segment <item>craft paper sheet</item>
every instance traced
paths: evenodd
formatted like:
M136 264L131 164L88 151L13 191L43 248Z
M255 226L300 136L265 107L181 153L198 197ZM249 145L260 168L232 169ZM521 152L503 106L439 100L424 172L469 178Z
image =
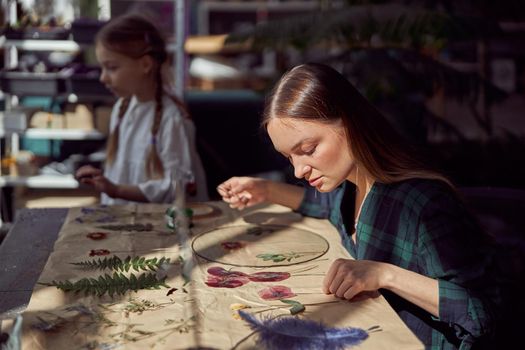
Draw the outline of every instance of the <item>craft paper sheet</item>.
M196 348L229 349L237 345L237 350L258 348L255 334L238 343L252 332L237 313L238 309L263 317L274 317L282 314L320 321L329 326L369 328L378 325L382 331L372 333L357 349L423 349L422 345L381 296L353 302L344 301L321 292L322 279L335 258L350 258L340 241L338 233L328 221L303 217L280 206L262 206L238 212L219 202L209 202L213 209L196 208L196 216L190 239L200 251L199 256L193 251L193 267L188 284L181 275L180 237L167 228L164 214L167 207L163 205L137 205L106 207L74 208L70 209L55 245L39 279L41 283L65 280L75 281L85 277L96 278L104 273L113 274L110 270L85 270L71 263L116 256L122 258L140 256L148 259L165 257L171 260L158 275L167 275L165 283L171 288L131 291L121 295L97 297L62 291L52 286L36 285L28 307L23 316L23 349L179 349ZM238 272L242 284L231 288L217 287L222 277L228 271ZM289 300L295 300L305 305L305 311L295 316L290 315L290 305L279 301L279 292ZM278 277L290 275L286 279L275 281L260 281L261 272L276 272ZM261 227L296 227L289 237L286 232L257 230ZM320 237L303 242L295 235L302 230L308 231L307 237ZM304 245L313 259L298 255ZM94 239L87 236L94 233L105 233L104 238ZM249 236L235 235L244 225ZM237 227L233 235L226 227ZM123 274L147 272L131 270ZM215 227L221 234L213 237Z

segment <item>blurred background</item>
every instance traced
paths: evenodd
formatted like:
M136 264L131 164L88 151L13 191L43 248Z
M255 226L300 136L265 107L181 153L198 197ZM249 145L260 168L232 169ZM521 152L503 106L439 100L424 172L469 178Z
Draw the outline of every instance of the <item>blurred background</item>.
M234 175L255 175L293 182L287 161L275 153L259 125L265 95L282 74L295 65L306 62L328 63L344 74L386 115L397 130L427 152L429 160L461 187L504 189L523 200L520 190L525 190L525 6L521 0L389 1L222 1L26 0L22 1L2 0L0 20L3 30L0 40L0 80L1 225L5 232L20 208L85 205L98 202L96 194L78 185L71 174L82 164L103 164L109 116L114 99L98 81L99 71L93 54L93 37L100 26L112 17L129 12L141 12L157 23L167 37L173 64L173 76L178 94L184 98L197 127L199 150L207 173L210 197L218 199L214 189L221 182Z

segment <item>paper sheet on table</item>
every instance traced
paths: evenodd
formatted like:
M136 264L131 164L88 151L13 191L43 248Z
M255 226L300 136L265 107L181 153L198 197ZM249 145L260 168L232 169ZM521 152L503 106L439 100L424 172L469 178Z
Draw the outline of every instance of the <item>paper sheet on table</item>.
M356 327L367 329L373 326L381 326L381 331L372 333L357 349L423 349L422 345L403 323L383 298L379 297L354 302L342 301L321 292L322 278L335 258L349 258L334 227L328 221L306 218L276 205L255 208L237 212L218 202L209 202L213 207L221 209L220 215L205 215L195 219L191 240L203 233L213 236L214 228L228 226L284 225L306 230L322 236L329 244L328 252L316 259L293 265L259 268L225 265L203 259L194 255L191 282L185 285L181 273L179 237L166 228L164 214L167 205L138 205L107 207L71 208L38 282L50 282L54 280L77 280L84 277L97 277L106 271L81 269L69 263L106 257L88 255L94 251L105 249L123 259L128 256L142 256L148 258L169 258L171 263L167 271L166 283L177 290L167 296L169 289L131 291L121 296L85 296L38 284L34 290L28 307L24 314L23 349L179 349L196 348L229 349L237 345L237 349L261 348L256 343L256 335L238 343L252 332L231 307L234 303L250 307L243 310L261 317L272 317L282 314L289 314L289 305L277 300L263 300L259 293L262 289L274 286L286 286L296 295L287 299L299 301L307 307L298 317L319 321L334 327ZM207 271L211 267L220 267L248 274L264 271L291 273L291 278L276 282L250 282L236 288L213 288L205 283L210 275ZM149 231L116 231L99 228L104 225L149 224L154 228ZM107 233L106 239L92 240L85 236L93 232ZM288 243L293 252L298 243L296 239ZM221 238L217 237L216 244L220 246ZM226 248L224 254L230 254Z

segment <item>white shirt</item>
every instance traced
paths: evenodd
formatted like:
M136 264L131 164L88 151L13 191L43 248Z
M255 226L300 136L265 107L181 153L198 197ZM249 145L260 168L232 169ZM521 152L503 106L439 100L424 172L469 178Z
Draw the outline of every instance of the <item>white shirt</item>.
M150 202L163 203L170 203L174 201L176 192L176 180L181 180L184 185L189 181L194 181L197 186L197 193L195 197L187 198L189 200L204 201L208 199L206 180L202 164L195 145L195 128L192 121L182 116L177 106L169 96L163 95L163 110L161 122L156 138L157 151L164 167L164 178L155 180L148 179L145 169L145 164L152 138L151 129L154 117L155 101L140 102L133 96L130 101L128 108L120 123L118 148L113 164L107 164L104 173L109 180L116 184L137 185ZM110 130L113 131L117 125L119 109L123 99L119 99L113 108L110 123ZM131 203L130 201L114 198L101 194L101 203L110 205Z

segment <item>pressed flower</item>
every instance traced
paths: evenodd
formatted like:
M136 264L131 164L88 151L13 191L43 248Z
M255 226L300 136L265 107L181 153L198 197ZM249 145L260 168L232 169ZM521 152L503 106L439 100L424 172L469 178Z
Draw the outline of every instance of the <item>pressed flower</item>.
M96 212L97 209L93 208L86 207L82 207L81 209L81 213L84 214L91 214L95 212Z
M242 309L250 308L252 307L244 304L238 303L234 303L230 305L230 309L233 311L239 310Z
M87 237L94 240L99 240L103 239L107 237L107 233L103 232L91 232L86 235L86 237Z
M273 286L265 288L259 291L258 290L258 294L262 299L267 300L278 300L293 297L297 295L288 287L278 285L280 286Z
M95 220L96 222L103 223L113 222L116 221L116 216L112 215L107 215L105 216L104 216Z
M241 277L247 277L248 275L242 272L237 271L227 270L221 267L212 267L207 270L207 271L210 275L217 276Z
M217 276L209 275L205 283L210 287L221 288L234 288L239 287L247 283L249 283L249 279L247 277L239 276Z
M89 254L89 256L100 256L109 255L110 253L110 251L106 249L92 249Z
M241 318L238 312L238 310L247 309L247 308L251 308L251 306L239 303L235 303L230 305L230 309L232 310L232 317L237 320L241 320Z
M224 241L226 242L221 242L221 246L226 250L235 250L243 248L246 246L246 242L240 241Z
M272 282L281 281L287 279L291 276L290 273L286 272L273 272L267 271L269 272L259 272L248 275L248 277L251 281L256 282Z

